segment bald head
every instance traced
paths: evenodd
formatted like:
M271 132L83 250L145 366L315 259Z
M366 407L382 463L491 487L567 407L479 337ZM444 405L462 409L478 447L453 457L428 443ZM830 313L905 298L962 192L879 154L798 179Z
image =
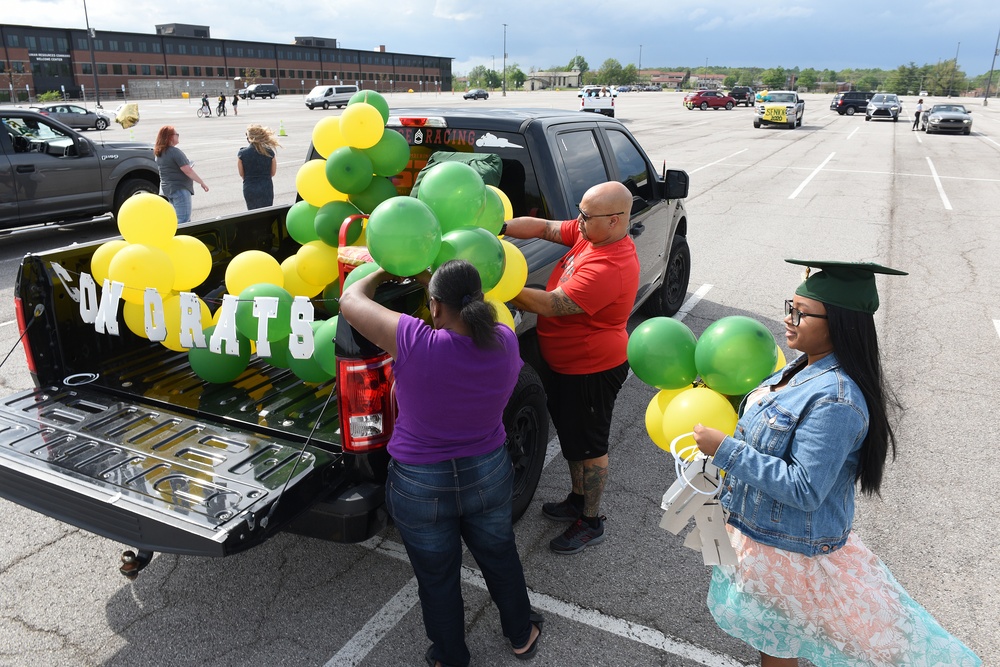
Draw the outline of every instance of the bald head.
M593 217L586 230L581 229L586 237L594 243L600 245L619 240L627 234L632 201L632 193L625 185L616 181L610 181L593 186L587 190L580 204L580 209L589 216Z

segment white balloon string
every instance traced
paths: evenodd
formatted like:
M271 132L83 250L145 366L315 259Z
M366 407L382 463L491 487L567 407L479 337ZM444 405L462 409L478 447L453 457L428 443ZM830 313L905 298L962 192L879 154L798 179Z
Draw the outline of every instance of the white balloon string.
M688 479L684 476L685 464L692 464L700 459L705 461L708 457L702 453L695 443L684 447L678 451L677 446L678 442L683 439L690 436L694 436L694 432L688 432L677 436L671 441L669 449L674 459L675 472L677 479L682 480L682 484L690 488L697 493L701 495L712 496L716 495L718 489L713 489L709 491L704 491L691 484ZM694 453L688 461L689 453L693 451Z

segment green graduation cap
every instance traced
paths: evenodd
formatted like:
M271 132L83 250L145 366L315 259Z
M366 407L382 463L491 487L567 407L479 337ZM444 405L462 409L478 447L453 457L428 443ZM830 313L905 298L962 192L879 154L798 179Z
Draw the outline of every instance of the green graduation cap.
M878 309L879 303L874 274L907 275L905 272L868 262L813 261L809 260L785 259L786 262L807 267L806 278L795 291L797 295L854 311L873 313ZM808 268L820 269L819 273L809 275Z

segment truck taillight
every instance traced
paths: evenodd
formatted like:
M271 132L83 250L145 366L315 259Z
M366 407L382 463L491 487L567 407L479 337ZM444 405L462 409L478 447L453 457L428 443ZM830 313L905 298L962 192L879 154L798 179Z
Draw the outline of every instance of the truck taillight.
M22 345L25 352L28 369L31 374L36 374L36 369L28 338L25 334L27 326L22 307L22 301L20 297L15 297L15 314Z
M345 452L364 452L385 447L393 431L394 421L392 359L387 353L373 359L360 360L354 359L338 359L338 373L339 407L342 430L342 447Z

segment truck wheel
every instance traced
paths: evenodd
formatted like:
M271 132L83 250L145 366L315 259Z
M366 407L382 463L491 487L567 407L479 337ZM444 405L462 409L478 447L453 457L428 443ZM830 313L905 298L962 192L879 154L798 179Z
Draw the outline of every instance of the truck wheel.
M127 178L119 184L114 197L113 204L113 214L116 220L121 207L127 199L136 194L141 192L154 194L158 194L158 185L144 178Z
M849 117L854 115L856 110L854 106L848 106L845 112Z
M800 127L801 127L804 119L804 115L803 117L798 118L797 122L797 126Z
M325 101L324 101L322 106L324 110L328 110L330 105L329 102Z
M651 317L669 317L676 313L683 304L689 282L691 265L689 248L685 236L675 235L672 243L668 262L664 269L661 285L652 293L642 307L643 313Z
M758 128L758 130L761 126L761 124L759 120L754 120L753 123L754 128Z
M272 92L269 97L273 100L276 96L275 93Z
M105 130L108 126L108 122L103 118L98 118L95 124L95 128L100 131Z
M545 394L540 378L536 372L528 363L521 368L517 382L503 414L503 422L507 436L505 445L513 464L514 472L512 512L515 522L525 513L535 493L544 464L548 439L549 416L547 412Z

